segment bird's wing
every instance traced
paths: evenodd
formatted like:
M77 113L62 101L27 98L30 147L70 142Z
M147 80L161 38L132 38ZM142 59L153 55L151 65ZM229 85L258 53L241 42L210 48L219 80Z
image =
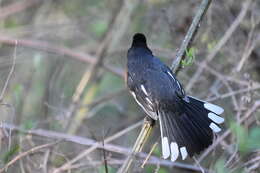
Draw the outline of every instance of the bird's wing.
M129 73L127 73L127 85L130 90L130 94L131 93L138 104L138 105L142 107L142 108L152 119L157 120L158 117L157 114L154 103L153 102L149 92L146 88L145 84L140 83L136 84Z
M155 57L154 58L154 63L157 65L154 65L161 68L157 70L160 70L167 75L169 79L170 79L172 83L176 93L179 97L184 98L185 96L185 92L181 84L177 79L173 73L171 69L162 62L161 62L159 58Z

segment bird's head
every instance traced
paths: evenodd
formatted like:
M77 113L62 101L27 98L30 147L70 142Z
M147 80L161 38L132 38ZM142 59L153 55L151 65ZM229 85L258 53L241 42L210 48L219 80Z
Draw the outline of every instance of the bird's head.
M147 47L146 40L146 38L144 34L140 33L136 33L133 37L132 47Z

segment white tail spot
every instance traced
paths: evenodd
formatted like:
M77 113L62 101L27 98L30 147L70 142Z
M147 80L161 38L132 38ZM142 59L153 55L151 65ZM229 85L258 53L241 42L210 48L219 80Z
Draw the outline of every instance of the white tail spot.
M206 109L219 115L223 113L224 111L224 109L216 105L209 103L205 103L204 106Z
M171 149L171 160L173 163L176 159L177 161L177 159L179 155L179 151L178 146L176 142L171 142L171 147L170 145Z
M163 137L162 140L162 150L163 158L166 159L170 156L170 151L168 139L167 137Z
M148 94L144 86L145 85L141 85L141 89L144 93L144 94L148 96Z
M213 132L217 133L221 131L221 127L220 129L215 123L210 123L210 126L209 126L213 131Z
M188 153L187 152L186 147L181 147L180 150L182 158L182 160L185 160L187 157Z
M224 122L224 118L221 117L215 114L210 112L208 115L208 119L209 118L213 121L218 124L220 124Z

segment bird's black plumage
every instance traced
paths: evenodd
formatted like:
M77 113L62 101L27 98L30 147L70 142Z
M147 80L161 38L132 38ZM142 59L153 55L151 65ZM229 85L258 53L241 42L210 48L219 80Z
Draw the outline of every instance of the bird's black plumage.
M171 160L175 161L180 154L183 160L188 156L186 155L192 156L196 153L198 153L210 145L213 140L213 132L219 132L220 129L217 124L223 123L224 119L218 115L225 111L220 107L197 99L186 95L182 86L170 69L156 57L148 47L146 42L146 38L142 33L138 33L133 36L133 41L131 47L128 51L127 56L127 85L131 93L137 102L149 116L155 120L159 120L162 142L162 153L164 158L171 156Z

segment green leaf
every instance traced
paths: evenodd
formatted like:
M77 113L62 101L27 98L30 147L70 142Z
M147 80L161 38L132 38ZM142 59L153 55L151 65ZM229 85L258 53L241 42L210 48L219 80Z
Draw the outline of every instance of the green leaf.
M214 41L212 42L207 44L208 51L212 51L215 47L217 43L218 42Z
M157 145L154 150L153 153L154 155L160 157L161 156L161 152L159 147L158 146L160 145Z
M35 68L39 68L42 64L41 61L42 63L42 55L40 53L36 53L34 56L34 57L33 61L34 65Z
M148 173L152 173L156 172L157 168L157 166L155 165L146 165L145 167L145 171L143 172ZM168 173L169 172L166 168L160 167L158 173Z
M244 127L240 125L235 122L232 122L231 125L231 130L236 137L238 145L238 150L241 152L247 152L248 146L247 148L247 143L248 135L247 131Z
M167 173L170 172L166 169L162 167L161 166L158 173Z
M93 33L94 32L97 36L100 36L98 37L102 36L102 34L104 34L108 27L108 24L104 21L98 21L96 22L91 25L91 29Z
M101 95L109 93L116 91L117 91L122 88L124 87L124 81L120 78L119 78L116 76L109 73L108 73L104 75L100 84L99 87L98 95Z
M248 149L251 150L259 149L260 147L260 127L256 127L250 130L247 144Z
M32 129L36 127L36 123L32 120L31 119L27 119L23 124L22 127L23 125L23 129L28 130Z
M23 86L21 84L17 84L17 86L16 84L13 90L14 95L16 103L17 102L19 102L21 95L22 97Z
M14 155L19 152L20 148L21 147L17 144L13 145L15 146L11 146L10 150L5 153L4 152L3 161L6 165L7 161L8 163Z
M221 158L220 160L219 158L215 165L215 169L213 170L216 170L216 173L225 173L229 172L227 168L224 167L225 163L225 160Z
M197 51L197 49L193 47L192 47L185 51L186 53L186 57L185 59L181 61L181 65L185 67L185 66L189 66L193 64L195 60L195 55Z
M108 173L116 173L116 169L111 167L108 165ZM105 166L102 166L100 167L98 172L101 173L106 173L106 171Z

